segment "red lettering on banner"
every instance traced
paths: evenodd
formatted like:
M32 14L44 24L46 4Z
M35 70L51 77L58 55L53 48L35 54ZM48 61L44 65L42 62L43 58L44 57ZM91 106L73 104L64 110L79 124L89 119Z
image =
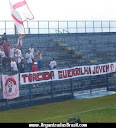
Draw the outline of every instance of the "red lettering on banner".
M106 72L106 66L104 64L103 68L103 72Z
M22 75L23 79L24 84L26 81L27 74L24 74Z
M63 73L63 78L67 78L67 70L62 71Z
M99 73L99 67L97 65L96 69L96 73Z
M76 75L83 75L85 73L82 72L82 68L75 68L76 71Z
M91 74L91 68L89 67L84 67L84 74Z
M63 78L62 71L58 71L58 75L59 79L62 79Z
M106 73L109 71L109 65L101 65L103 66L98 66L94 67L93 74Z
M54 72L52 70L50 73L51 79L54 79Z
M114 69L114 65L112 63L110 66L111 71L115 70Z
M92 70L93 74L95 74L96 73L95 68L94 66L93 72Z
M72 69L72 76L76 76L75 69Z
M41 81L42 80L42 73L37 73L37 81ZM39 77L40 75L41 77L41 78Z
M82 73L82 68L80 68L81 74L79 75L84 75L83 71Z
M91 67L89 67L89 74L91 74Z
M50 79L50 75L49 72L44 72L42 75L44 79L45 80L49 80Z
M76 75L80 75L80 68L75 68L76 71Z
M109 65L106 65L106 72L110 71L109 70Z
M22 76L24 83L28 82L26 81L26 77L27 77L29 82L33 82L45 80L54 79L54 72L52 71L50 72L36 73L31 74L27 75L28 74L23 74Z
M28 73L26 74L19 75L22 77L21 80L21 84L28 84L29 82L33 83L32 82L34 83L40 81L42 82L47 81L54 80L69 79L77 77L82 77L82 75L88 76L91 75L96 75L94 74L98 75L107 73L112 72L114 72L116 69L115 70L116 66L115 64L116 64L116 63L112 63L110 64L95 65L93 66L82 66L71 68L58 70L41 72L33 72L32 74L32 71L29 75Z
M29 82L32 82L33 78L32 74L29 74L28 78Z
M68 77L72 77L71 70L67 70L68 74Z
M74 76L78 75L77 74L77 73L75 69L67 69L69 70L58 71L58 75L59 79L66 78Z
M59 79L66 78L68 78L79 75L83 75L85 73L82 72L82 68L74 68L76 69L71 69L60 71L58 71L58 75Z
M103 66L98 66L98 73L102 73L103 69Z
M37 74L34 73L33 76L33 81L37 81Z

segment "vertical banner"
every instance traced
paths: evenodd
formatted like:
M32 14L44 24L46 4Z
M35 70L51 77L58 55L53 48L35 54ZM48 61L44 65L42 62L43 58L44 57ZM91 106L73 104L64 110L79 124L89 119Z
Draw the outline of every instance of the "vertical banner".
M18 81L19 75L17 74L15 75L10 76L6 75L2 75L3 90L3 98L6 99L13 99L19 97L19 79Z

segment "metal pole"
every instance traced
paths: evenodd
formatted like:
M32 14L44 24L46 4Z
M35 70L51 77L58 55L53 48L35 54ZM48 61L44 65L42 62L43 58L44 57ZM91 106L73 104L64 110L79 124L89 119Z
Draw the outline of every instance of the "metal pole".
M15 35L17 34L17 29L14 23Z
M107 91L109 91L109 81L108 74L106 74L106 83Z
M39 20L38 22L38 35L39 33Z
M85 22L85 34L86 32L86 20Z
M101 32L103 32L103 28L102 21L101 22Z
M74 97L73 84L73 79L70 79L71 91L71 96Z
M74 97L73 84L73 79L70 79L71 92L72 97ZM68 63L67 63L69 67L70 69L71 67L72 66Z
M6 32L6 20L5 22L5 34Z
M30 104L32 103L32 91L31 88L32 90L32 85L30 83L29 86L29 92Z
M111 31L110 28L110 20L109 23L109 33Z
M54 94L53 87L53 83L54 82L50 81L51 89L51 98L53 101L54 98Z
M77 20L76 23L76 33L78 33L78 29Z
M48 23L48 36L50 32L49 27L49 20Z
M58 22L58 35L59 33L59 20Z
M90 93L92 93L92 83L91 76L89 77L90 79Z
M27 20L27 26L28 34L30 34L30 30L29 25Z
M9 106L8 99L6 99L6 106L8 110L9 108Z
M94 22L93 20L93 33L95 33L95 29Z
M67 20L67 31L69 31L68 22Z

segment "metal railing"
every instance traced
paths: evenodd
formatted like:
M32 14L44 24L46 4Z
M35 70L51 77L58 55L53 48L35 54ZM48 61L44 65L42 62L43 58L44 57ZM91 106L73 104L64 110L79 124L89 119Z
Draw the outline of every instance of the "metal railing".
M20 97L11 100L5 99L2 98L3 92L2 93L3 87L0 91L0 111L3 110L13 108L18 108L26 106L34 105L39 104L51 102L54 102L76 98L74 97L77 96L73 94L93 93L96 91L102 91L102 90L106 91L113 90L115 91L116 87L115 86L116 82L108 82L114 77L110 78L108 74L107 75L103 75L98 78L97 77L99 76L90 77L83 77L66 80L63 80L63 81L59 83L58 81L52 82L53 81L46 83L48 84L42 83L44 84L39 83L39 86L37 83L35 88L33 85L34 84L24 85L19 85L20 95ZM99 83L96 81L102 81L102 83L97 84Z
M114 73L110 73L110 74L87 77L83 77L71 79L60 81L58 81L38 83L38 85L32 86L35 84L25 85L19 85L20 95L18 98L10 100L3 99L3 87L1 87L0 92L0 110L8 109L13 108L22 107L31 105L45 103L50 102L54 101L53 102L66 99L73 98L74 98L75 95L73 94L81 94L89 92L91 93L96 91L105 90L111 90L115 91L116 89L116 74ZM68 67L72 67L73 65L69 63L65 60L66 63L64 64ZM114 45L113 46L115 45L115 35L112 36L112 37ZM85 60L87 65L91 65L90 64L89 62ZM101 38L104 40L110 37L108 36L106 36L107 38ZM109 48L111 44L109 43L107 47ZM30 46L30 41L26 44L29 44L28 46ZM99 45L103 45L102 43L96 44ZM29 36L32 37L32 35L30 35L26 37L28 38ZM88 47L88 48L90 51L92 50ZM53 49L55 45L51 48ZM66 58L63 58L63 62L64 60ZM95 34L93 34L94 36L95 38ZM97 41L97 37L96 35L96 39ZM43 44L43 40L41 43ZM64 51L63 49L63 53L64 55ZM56 38L57 37L53 38L56 39ZM89 44L89 42L86 43ZM105 43L104 47L106 45ZM46 45L45 45L46 47L48 46ZM102 37L101 35L100 38ZM104 42L106 43L105 40ZM71 46L73 47L72 44ZM73 53L72 56L74 55ZM104 58L106 55L105 53L105 55ZM109 56L108 58L110 58ZM60 30L59 31L60 33ZM34 38L35 40L35 37ZM40 40L40 37L39 38ZM94 41L94 38L93 39ZM40 43L39 44L40 46ZM78 47L78 44L77 45ZM92 45L93 47L93 44ZM47 57L48 59L48 56Z
M87 33L104 32L116 32L116 21L33 21L35 20L31 21L24 22L24 26L25 28L26 34L49 34L56 33L56 29L57 31L58 32L65 33L69 32L70 33ZM5 31L8 34L17 34L17 31L13 21L9 20L11 21L0 21L0 35L2 35Z

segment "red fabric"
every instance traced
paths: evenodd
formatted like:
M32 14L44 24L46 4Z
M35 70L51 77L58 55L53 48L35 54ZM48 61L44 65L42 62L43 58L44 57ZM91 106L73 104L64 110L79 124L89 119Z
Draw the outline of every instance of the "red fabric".
M34 66L33 64L32 69L33 72L38 71L38 68L35 64Z
M11 45L5 42L3 44L4 52L9 52L9 47Z
M26 1L20 1L22 2L15 3L13 6L14 9L20 8L21 7L25 5L26 5Z

